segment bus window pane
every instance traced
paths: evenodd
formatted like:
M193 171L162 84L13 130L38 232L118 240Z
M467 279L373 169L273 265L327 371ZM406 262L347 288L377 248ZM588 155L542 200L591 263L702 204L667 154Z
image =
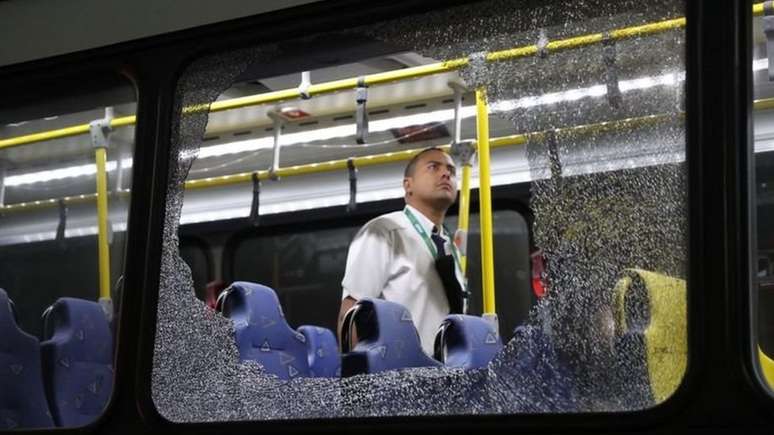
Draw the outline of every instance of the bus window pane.
M113 353L123 271L134 146L135 89L119 77L95 81L101 84L65 98L0 109L0 311L0 333L3 337L0 353L0 429L18 429L86 426L99 418L110 401L113 385ZM128 126L110 127L112 120L131 120ZM90 134L89 123L102 123L98 133Z
M200 58L180 78L166 222L152 386L154 402L161 414L173 422L554 412L618 412L646 409L669 399L680 385L687 366L687 229L684 111L684 2L558 2L539 6L495 1L462 6ZM191 275L180 256L178 229L203 224L236 234L226 292L214 311L194 297ZM493 216L493 255L487 254L487 199L479 190L488 180L502 203L520 203L519 214L502 207ZM466 163L473 192L467 233L455 217L463 208L452 192L463 184ZM405 209L428 191L438 193L437 205ZM409 159L430 146L433 159L411 168ZM423 185L417 180L429 170L446 181ZM349 314L337 317L342 301L358 300ZM470 162L464 158L466 149L477 151ZM475 294L463 301L461 286ZM343 322L341 344L334 330ZM450 148L454 164L443 153Z
M759 365L763 383L774 390L774 265L772 261L774 257L774 205L772 199L772 187L774 187L774 153L771 146L771 139L774 132L774 113L771 109L774 98L774 90L769 79L769 65L767 57L767 43L761 16L753 17L753 48L754 108L753 117L754 139L753 159L755 166L755 215L757 220L756 233L752 236L756 246L753 268L754 284L752 289L757 330L753 332L757 335L758 350L754 357Z

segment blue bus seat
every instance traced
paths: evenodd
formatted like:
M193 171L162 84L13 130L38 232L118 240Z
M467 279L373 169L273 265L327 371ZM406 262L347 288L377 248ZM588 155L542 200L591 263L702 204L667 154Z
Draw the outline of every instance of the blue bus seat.
M0 430L39 428L53 427L54 423L48 408L44 390L39 342L37 338L26 333L17 326L15 313L11 301L4 290L0 288L0 359Z
M397 303L380 299L362 298L346 314L342 328L342 378L365 373L374 373L396 369L416 367L440 367L441 363L427 356L422 350L419 336L409 312L405 307ZM353 350L349 350L349 338L352 327L356 328L358 340Z
M88 425L101 416L111 397L113 380L113 341L111 329L103 309L97 302L65 297L57 300L44 314L44 331L51 334L41 345L45 387L52 415L56 424L65 427L74 427Z
M492 324L480 317L469 315L449 315L443 321L436 336L434 346L434 357L448 367L470 369L485 367L503 347L500 336Z
M309 367L309 375L312 377L340 377L341 361L336 338L333 332L329 329L316 326L302 325L296 330L303 334L306 339L307 351L307 359Z
M526 402L520 412L579 412L577 404L577 391L573 371L568 362L559 356L551 336L545 333L540 327L532 325L521 325L514 329L513 337L507 351L511 353L504 358L497 357L489 365L496 372L503 373L499 380L515 383L511 388L518 393L519 397L536 398Z
M268 373L272 373L282 379L289 379L299 377L308 377L310 373L307 352L306 336L302 333L294 331L286 321L276 294L271 288L259 284L247 282L233 282L224 292L221 299L221 307L223 315L231 319L235 329L235 338L241 360L249 360L259 362Z

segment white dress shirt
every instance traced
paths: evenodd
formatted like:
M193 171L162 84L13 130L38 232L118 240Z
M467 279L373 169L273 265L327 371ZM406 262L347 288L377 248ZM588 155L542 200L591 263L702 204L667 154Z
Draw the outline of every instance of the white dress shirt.
M402 210L380 216L366 223L357 234L349 247L345 273L342 283L343 292L342 299L350 296L357 300L365 297L380 298L399 303L408 309L417 328L424 352L432 356L435 335L442 321L449 313L449 306L443 285L435 267L435 258L418 232ZM406 204L430 238L434 224L415 208ZM446 243L446 252L451 254L451 240L441 231ZM456 270L457 279L463 284L461 272L458 264Z

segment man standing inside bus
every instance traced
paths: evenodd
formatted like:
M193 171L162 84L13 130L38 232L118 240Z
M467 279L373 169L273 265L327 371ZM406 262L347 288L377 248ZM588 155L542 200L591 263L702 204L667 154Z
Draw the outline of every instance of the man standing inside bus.
M340 332L345 313L360 299L367 297L383 299L401 304L408 309L418 330L423 350L432 357L434 337L446 314L463 312L464 281L459 262L459 255L451 234L444 228L443 223L448 208L455 202L457 195L456 167L449 154L438 148L428 148L415 155L405 168L403 181L405 209L377 217L364 225L349 246L345 275L342 282L343 291L338 326Z

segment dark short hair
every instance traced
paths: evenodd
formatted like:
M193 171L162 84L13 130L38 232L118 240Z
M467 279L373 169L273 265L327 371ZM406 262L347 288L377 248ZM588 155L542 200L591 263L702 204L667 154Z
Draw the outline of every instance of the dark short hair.
M410 177L414 174L417 162L419 161L420 157L428 152L435 151L439 151L447 155L450 155L446 151L438 147L432 146L434 147L429 147L424 149L418 153L414 156L412 158L408 163L405 168L404 173L404 178Z

